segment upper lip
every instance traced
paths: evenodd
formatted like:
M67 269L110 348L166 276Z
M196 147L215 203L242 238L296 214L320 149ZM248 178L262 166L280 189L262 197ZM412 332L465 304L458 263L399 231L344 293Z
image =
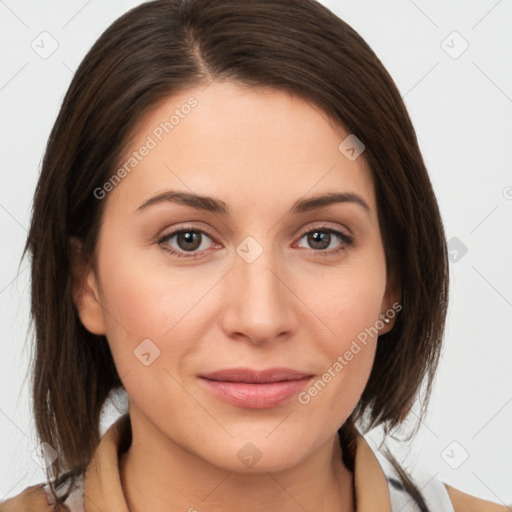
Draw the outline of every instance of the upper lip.
M312 376L312 374L299 371L287 368L270 368L261 370L241 367L237 368L229 368L205 374L201 374L200 377L211 380L229 382L260 383L267 383L297 380Z

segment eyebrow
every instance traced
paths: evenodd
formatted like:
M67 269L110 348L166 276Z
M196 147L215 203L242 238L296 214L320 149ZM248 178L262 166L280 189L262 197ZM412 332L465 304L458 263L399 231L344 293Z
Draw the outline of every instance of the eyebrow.
M228 205L224 201L210 197L198 195L194 193L173 191L167 191L150 198L141 204L135 211L139 212L144 210L151 206L164 203L175 203L191 207L195 209L226 216L230 216L230 210ZM302 213L323 208L336 203L351 203L361 206L370 215L372 210L360 195L349 192L345 193L335 192L317 195L309 198L297 200L292 206L289 213L294 214Z

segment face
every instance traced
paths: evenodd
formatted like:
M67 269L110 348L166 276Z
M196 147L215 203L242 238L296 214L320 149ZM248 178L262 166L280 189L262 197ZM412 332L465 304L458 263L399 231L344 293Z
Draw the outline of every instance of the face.
M332 124L321 111L302 99L274 90L255 90L228 82L214 82L205 89L190 89L165 101L143 119L119 168L126 167L96 195L107 203L96 249L96 269L86 266L81 284L89 291L77 301L81 320L89 331L106 335L120 376L129 396L131 415L160 433L169 442L215 465L234 471L249 470L246 455L260 457L258 470L277 470L296 464L333 439L338 429L356 406L370 374L379 333L389 330L394 321L384 323L381 316L392 308L394 297L387 282L386 266L371 175L363 156L349 160L338 147L349 134ZM331 201L311 201L327 194Z

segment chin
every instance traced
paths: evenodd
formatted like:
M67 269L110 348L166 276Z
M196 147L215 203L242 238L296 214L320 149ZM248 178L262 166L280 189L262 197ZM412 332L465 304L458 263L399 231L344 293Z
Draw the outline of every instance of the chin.
M309 442L305 443L303 439L283 430L279 435L274 432L269 435L267 430L264 434L237 437L226 442L216 442L210 439L208 448L215 447L214 451L209 450L203 457L213 464L226 470L238 473L253 474L267 472L276 472L286 470L298 464L314 452L315 446L311 444L312 435L308 436Z

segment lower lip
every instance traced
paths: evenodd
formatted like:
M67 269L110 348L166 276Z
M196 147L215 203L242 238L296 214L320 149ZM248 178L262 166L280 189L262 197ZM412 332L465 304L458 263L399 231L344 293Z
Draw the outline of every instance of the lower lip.
M217 381L201 378L199 379L213 395L226 402L241 407L259 409L275 407L285 402L301 391L308 383L311 377L306 377L301 379L268 383L249 383L239 382Z

